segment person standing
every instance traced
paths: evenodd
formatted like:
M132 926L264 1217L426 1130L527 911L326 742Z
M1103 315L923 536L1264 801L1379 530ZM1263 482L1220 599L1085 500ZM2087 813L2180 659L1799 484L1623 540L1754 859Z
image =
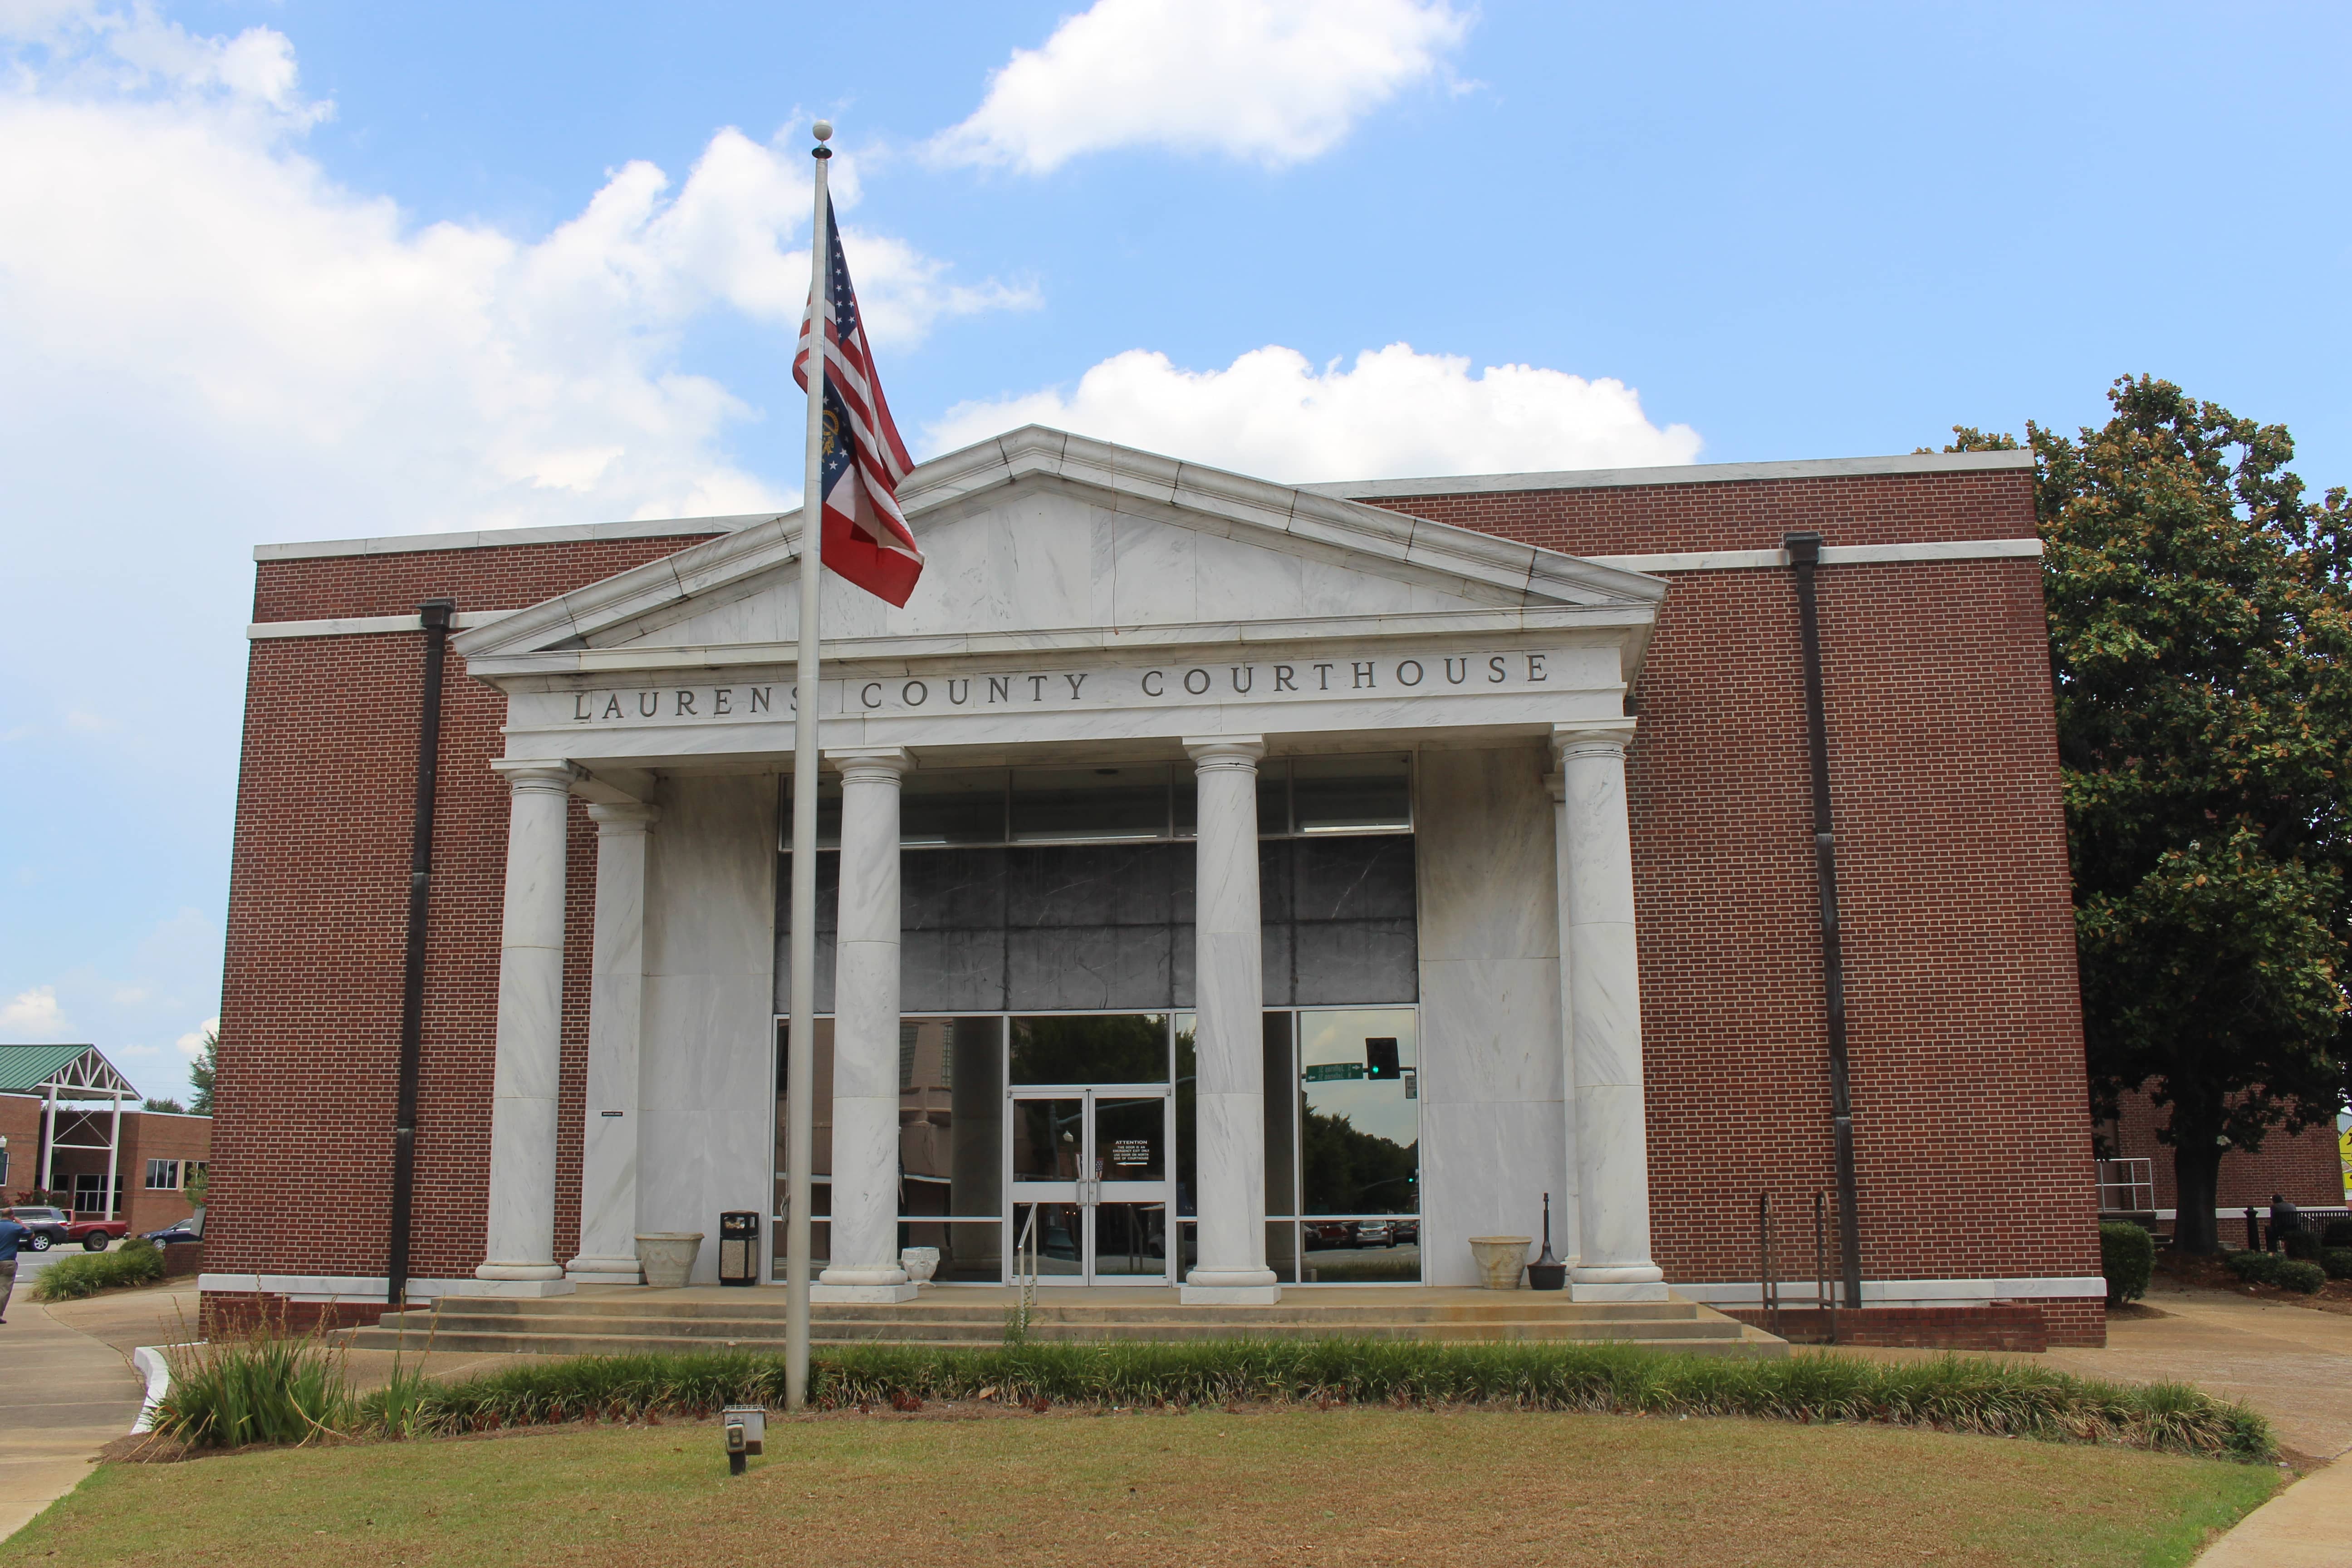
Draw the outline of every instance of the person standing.
M5 1215L0 1215L0 1323L5 1323L5 1312L16 1279L19 1247L32 1240L32 1231Z
M2280 1194L2273 1193L2270 1209L2269 1250L2275 1252L2285 1250L2285 1237L2300 1227L2299 1209Z

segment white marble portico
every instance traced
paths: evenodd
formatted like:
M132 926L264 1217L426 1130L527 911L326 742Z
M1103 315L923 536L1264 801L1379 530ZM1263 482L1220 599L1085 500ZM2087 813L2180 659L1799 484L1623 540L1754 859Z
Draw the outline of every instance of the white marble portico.
M898 1266L898 804L902 778L920 768L1170 761L1197 776L1198 1254L1187 1300L1269 1300L1277 1289L1265 1252L1255 773L1262 757L1378 751L1416 755L1424 1280L1469 1283L1469 1235L1531 1231L1543 1191L1580 1299L1664 1299L1650 1252L1637 963L1624 780L1626 705L1665 585L1660 580L1363 505L1033 427L925 464L901 495L929 563L913 600L898 610L827 579L820 745L844 784L836 996L831 1260L820 1287L844 1300L902 1299L911 1289ZM772 1142L775 787L793 758L799 517L787 513L459 634L468 672L505 691L511 816L484 1290L552 1291L626 1276L635 1232L715 1229L721 1209L768 1209ZM566 790L591 799L599 839L579 1256L553 1261Z

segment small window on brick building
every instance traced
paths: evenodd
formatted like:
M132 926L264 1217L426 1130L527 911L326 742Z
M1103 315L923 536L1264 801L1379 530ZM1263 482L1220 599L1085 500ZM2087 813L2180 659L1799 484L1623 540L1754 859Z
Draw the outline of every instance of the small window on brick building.
M170 1159L149 1159L146 1163L145 1189L152 1191L177 1191L181 1184L181 1162Z

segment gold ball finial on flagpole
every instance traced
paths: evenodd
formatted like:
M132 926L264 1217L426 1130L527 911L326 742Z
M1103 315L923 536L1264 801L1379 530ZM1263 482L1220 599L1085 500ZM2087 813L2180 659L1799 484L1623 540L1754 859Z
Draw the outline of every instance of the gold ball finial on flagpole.
M834 128L829 121L819 119L814 121L812 127L812 132L815 140L821 143L828 142L832 136Z

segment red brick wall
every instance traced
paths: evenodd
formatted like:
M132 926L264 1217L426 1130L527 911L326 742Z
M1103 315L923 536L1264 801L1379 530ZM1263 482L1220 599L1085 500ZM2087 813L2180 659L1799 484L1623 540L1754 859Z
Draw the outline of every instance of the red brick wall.
M259 639L251 644L226 952L206 1255L208 1270L362 1276L384 1274L422 634ZM446 667L426 971L412 1275L422 1279L469 1274L481 1257L508 802L488 762L502 753L503 697L468 677L455 653ZM426 597L449 596L464 610L526 605L696 543L696 537L668 538L263 562L257 574L257 620L404 613ZM575 802L572 824L557 1259L576 1249L578 1149L593 861L593 826Z
M2273 1193L2282 1194L2300 1207L2340 1207L2346 1201L2336 1131L2328 1124L2291 1135L2273 1130L2253 1153L2236 1149L2223 1154L2218 1178L2217 1207L2237 1210L2250 1205L2267 1211ZM2169 1108L2157 1106L2144 1093L2126 1096L2116 1121L2103 1127L2116 1156L2149 1158L2156 1190L2155 1207L2167 1210L2177 1206L2172 1147L2158 1141L2158 1133L2169 1118ZM2224 1226L2224 1238L2235 1240L2236 1233Z
M1864 1274L1876 1279L2084 1276L2099 1273L2087 1100L2039 563L2012 559L1822 568L1820 605L1846 973ZM1640 729L1628 763L1640 935L1654 1255L1672 1280L1754 1279L1757 1194L1771 1195L1783 1278L1812 1275L1812 1195L1835 1193L1801 663L1792 574L1779 568L1675 574L1638 692ZM1394 508L1584 555L1778 547L1785 531L1813 530L1833 546L2033 536L2031 472L2005 472L1640 487L1395 500Z
M149 1190L146 1185L146 1163L152 1158L180 1161L184 1184L188 1163L208 1162L212 1122L208 1117L142 1112L125 1115L122 1175L125 1215L131 1236L163 1227L188 1217L194 1212L183 1189Z
M7 1139L5 1180L0 1180L0 1201L13 1204L34 1189L39 1177L38 1145L41 1134L43 1102L37 1098L14 1094L0 1094L0 1136Z

